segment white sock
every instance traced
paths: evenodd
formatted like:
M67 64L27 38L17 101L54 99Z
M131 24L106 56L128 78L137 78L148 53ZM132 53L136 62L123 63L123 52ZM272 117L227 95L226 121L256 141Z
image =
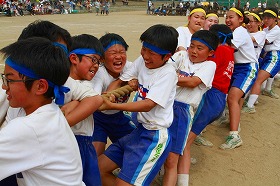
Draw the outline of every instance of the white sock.
M177 181L177 185L175 186L188 186L189 184L189 174L178 174Z
M274 78L269 78L267 79L266 88L265 88L269 93L271 91L273 82L274 80Z
M267 84L267 80L265 80L261 85L261 90L265 90L266 84Z
M232 135L236 135L236 136L240 133L237 131L230 131L229 134Z
M258 98L258 95L254 94L251 94L249 97L247 104L248 107L250 108L254 107L254 104Z

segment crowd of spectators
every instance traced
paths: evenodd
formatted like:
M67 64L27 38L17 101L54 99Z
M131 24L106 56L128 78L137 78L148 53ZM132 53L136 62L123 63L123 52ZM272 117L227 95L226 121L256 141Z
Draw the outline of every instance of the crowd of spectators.
M90 12L92 12L95 4L95 0L68 0L64 1L56 0L41 0L34 2L36 1L24 0L0 0L0 12L1 14L5 14L7 16L18 16L31 15L52 14L62 14L75 13L79 11L84 10ZM102 3L104 1L101 1L101 5Z
M175 3L175 1L173 1L169 3L167 2L161 5L162 6L155 7L154 3L153 2L149 0L148 3L148 5L147 14L156 15L164 15L162 16L171 15L188 15L188 14L192 8L199 6L202 6L206 11L210 11L217 12L220 8L217 2L199 2L195 1L195 2L186 1L184 2L180 1Z

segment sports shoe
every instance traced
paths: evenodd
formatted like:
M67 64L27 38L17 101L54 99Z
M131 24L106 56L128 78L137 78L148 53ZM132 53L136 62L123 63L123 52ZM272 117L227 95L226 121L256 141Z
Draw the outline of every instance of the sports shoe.
M212 147L213 145L213 144L201 135L199 135L195 138L194 142L196 145L200 145Z
M279 95L272 91L273 90L268 91L264 90L262 93L263 95L268 96L272 98L279 99Z
M226 142L219 147L224 150L229 149L233 149L242 145L242 141L240 136L238 135L234 135L230 134L232 135L227 136Z
M249 107L246 105L242 108L241 112L243 113L247 113L252 114L256 112L255 107Z

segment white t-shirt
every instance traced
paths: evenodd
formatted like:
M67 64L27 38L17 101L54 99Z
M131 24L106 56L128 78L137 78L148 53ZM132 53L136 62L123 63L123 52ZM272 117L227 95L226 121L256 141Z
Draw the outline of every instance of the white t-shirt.
M259 31L255 33L250 33L250 35L256 40L253 42L257 58L259 58L262 50L264 46L265 42L266 33L263 31Z
M186 49L190 46L191 40L192 35L187 26L181 26L176 29L179 35L178 40L178 47L181 46L185 48Z
M77 142L64 116L57 105L54 102L43 106L27 116L25 116L25 113L22 108L10 109L7 114L7 118L15 118L0 130L0 180L8 176L21 172L24 178L19 181L20 186L23 185L28 185L32 186L37 185L53 185L51 186L65 185L80 186L85 184L82 181L82 166L80 154Z
M65 94L65 103L68 103L74 100L80 101L84 98L98 95L98 93L93 90L92 86L90 81L86 81L74 80L73 78L69 77L64 85L65 86L71 89L70 90L69 92ZM90 116L73 126L71 128L73 132L75 135L92 136L94 128L94 122L93 117L91 114Z
M279 26L275 25L277 26L275 26L270 30L267 28L264 29L264 32L266 32L266 41L267 39L269 43L273 43L271 44L266 44L265 46L265 50L266 52L276 50L280 50L280 30Z
M1 128L1 124L4 122L7 111L9 107L9 103L7 99L7 97L5 91L1 88L2 86L2 81L0 81L0 126Z
M195 110L198 106L201 100L204 93L212 87L212 83L214 76L216 68L216 64L212 61L206 61L199 63L193 63L189 60L189 56L187 52L188 51L180 51L175 53L172 57L172 59L176 62L170 61L168 62L174 65L178 75L182 77L195 76L201 79L202 83L197 86L198 87L192 88L177 86L175 100L181 102L189 104L195 108Z
M102 93L107 91L108 86L114 81L117 79L113 77L108 73L108 72L104 66L103 66L99 68L96 74L92 80L91 80L93 88L97 93L102 94ZM128 101L130 95L128 94L124 96L119 98L117 101L117 103L123 103ZM127 61L123 69L121 74L127 70L132 66L132 62ZM114 114L120 111L118 110L104 110L106 111L101 111L105 114Z
M257 59L256 54L252 40L249 34L245 28L241 26L240 26L233 31L233 39L231 40L234 47L239 51L234 52L234 61L239 64L242 63L257 63L258 60Z
M137 77L139 84L137 101L146 99L150 99L158 104L148 112L138 112L137 118L139 123L141 123L146 129L151 130L156 130L164 128L168 128L171 124L173 120L173 107L176 90L176 85L178 80L177 75L175 69L171 64L167 63L161 67L154 69L149 69L144 65L144 60L141 56L135 60L132 67L121 75L120 79L124 81L128 81L136 77Z

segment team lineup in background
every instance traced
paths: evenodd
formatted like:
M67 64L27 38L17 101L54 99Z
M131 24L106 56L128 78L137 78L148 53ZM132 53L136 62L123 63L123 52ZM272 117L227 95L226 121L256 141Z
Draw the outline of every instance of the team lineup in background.
M142 46L139 50L141 55L133 62L127 60L128 45L121 35L114 33L107 33L99 38L89 34L71 35L67 30L49 21L39 20L31 23L23 29L16 41L0 50L5 66L1 73L0 108L0 119L1 123L0 134L0 185L87 185L92 186L105 185L151 185L154 179L161 179L161 185L187 186L191 177L190 166L195 160L190 154L192 144L213 145L201 135L206 127L214 121L229 123L229 133L224 143L219 146L220 150L232 150L247 142L241 140L240 114L248 113L253 114L257 112L256 105L261 94L277 99L280 97L272 90L274 80L280 69L280 33L278 12L277 8L267 8L260 11L247 11L233 7L226 12L224 23L219 23L219 16L198 6L189 11L186 24L176 28L162 24L155 24L147 28L139 37ZM113 144L107 145L108 138Z

